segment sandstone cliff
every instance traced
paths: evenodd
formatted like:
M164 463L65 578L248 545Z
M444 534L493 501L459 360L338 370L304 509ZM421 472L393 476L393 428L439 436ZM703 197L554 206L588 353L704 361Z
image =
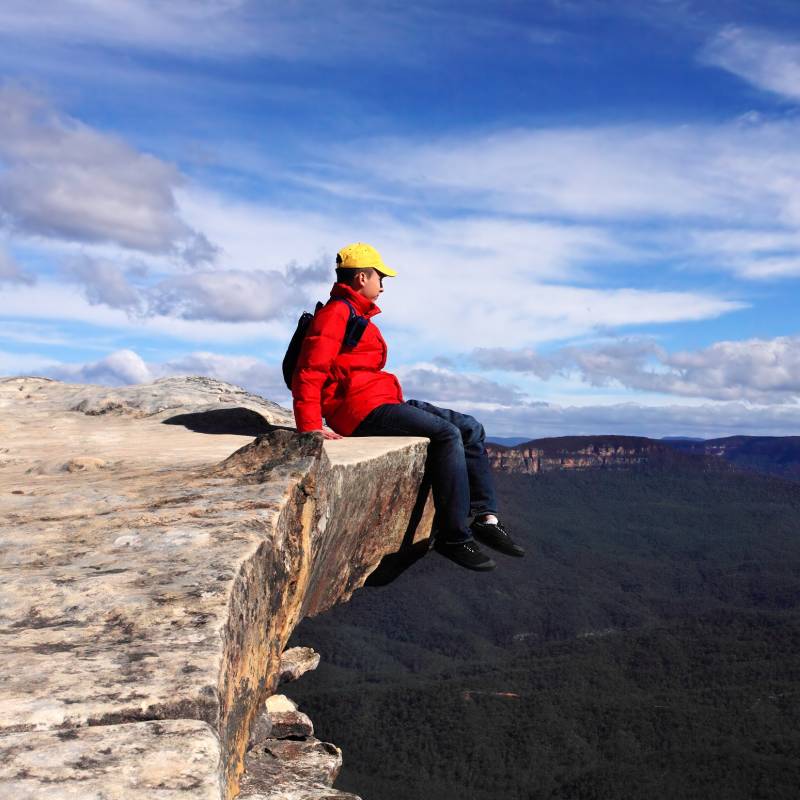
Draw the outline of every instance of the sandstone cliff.
M492 469L510 473L533 474L559 470L660 468L680 465L706 469L722 469L725 465L711 454L688 454L680 452L665 443L643 437L605 435L601 436L578 436L538 439L511 447L495 444L486 445Z
M248 741L279 681L284 646L298 621L348 599L386 555L429 534L432 512L421 480L428 440L413 438L324 440L317 434L297 435L289 411L227 384L200 378L166 379L150 385L115 389L67 385L37 377L0 380L0 514L3 518L0 695L0 796L20 798L229 798L237 795ZM306 757L321 743L306 742L306 750L279 740L266 748L294 759L301 780ZM249 797L291 797L291 790L274 777L252 788ZM336 755L315 762L314 780L335 774Z

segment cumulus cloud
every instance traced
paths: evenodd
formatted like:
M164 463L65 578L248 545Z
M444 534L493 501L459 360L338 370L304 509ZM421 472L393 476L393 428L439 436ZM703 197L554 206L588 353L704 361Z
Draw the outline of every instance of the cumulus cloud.
M423 399L436 404L450 402L470 402L495 403L510 405L524 400L524 394L515 387L503 385L480 376L461 373L432 364L422 364L398 369L396 373L402 384L404 395L409 398Z
M665 383L671 393L725 399L744 399L764 403L800 398L800 337L780 337L770 340L753 339L744 341L723 341L701 350L673 353L662 359L669 372L660 382Z
M502 348L474 349L470 359L483 368L525 372L546 379L556 374L569 375L576 374L587 383L596 386L615 384L642 391L719 400L740 400L767 405L800 401L800 337L778 337L770 340L721 341L703 349L670 353L652 339L624 339L592 346L562 348L549 355L541 355L533 350L510 350Z
M131 276L116 263L105 260L82 257L71 262L65 269L67 275L83 286L88 300L93 305L103 304L111 307L133 312L142 308L142 298L139 291L130 281Z
M80 365L68 364L55 365L47 368L43 373L48 376L68 382L107 385L114 386L149 382L154 379L154 375L141 357L133 351L128 349L124 349L112 353L98 361Z
M296 308L298 300L294 287L287 281L286 274L278 271L255 270L251 271L225 270L221 271L196 272L189 275L180 275L164 280L149 290L149 313L179 316L186 319L210 319L233 322L246 321L261 321L285 316L289 310Z
M296 260L292 260L286 267L286 280L291 286L299 287L331 281L334 275L333 270L334 258L330 256L323 256L308 264L299 264Z
M213 257L214 248L201 233L193 230L180 218L173 191L183 182L177 169L153 156L137 151L118 137L95 130L51 107L43 98L10 85L0 86L0 215L11 228L24 233L82 242L111 242L126 248L154 253L185 255L193 263Z
M470 360L484 369L529 373L545 379L550 377L558 371L562 364L561 360L551 356L543 356L532 348L513 349L498 347L490 348L483 347L474 349L470 355Z
M318 261L304 266L292 261L282 270L200 270L190 273L182 273L148 283L149 269L138 261L115 261L83 255L68 260L61 271L68 280L80 285L88 303L123 310L134 317L175 317L187 320L212 320L231 323L258 322L292 319L300 306L311 305L304 288L330 278L331 267Z
M728 25L717 33L706 45L701 54L701 60L730 72L759 88L793 100L800 100L800 46L796 42L765 31L747 27Z

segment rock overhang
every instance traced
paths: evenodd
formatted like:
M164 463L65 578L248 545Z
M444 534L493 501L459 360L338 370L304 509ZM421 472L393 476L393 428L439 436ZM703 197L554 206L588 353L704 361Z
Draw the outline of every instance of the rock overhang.
M429 534L431 510L422 480L427 440L415 438L323 440L319 434L298 435L290 429L291 412L228 385L206 379L169 379L152 385L111 390L100 387L78 387L37 379L13 379L0 382L1 444L0 489L6 522L3 538L3 649L0 729L8 735L40 737L47 732L96 727L118 728L153 720L189 720L206 725L219 738L222 796L235 794L250 722L260 702L275 689L281 652L298 620L349 598L385 555ZM211 435L164 421L240 407L260 415L270 430L257 438L217 430Z

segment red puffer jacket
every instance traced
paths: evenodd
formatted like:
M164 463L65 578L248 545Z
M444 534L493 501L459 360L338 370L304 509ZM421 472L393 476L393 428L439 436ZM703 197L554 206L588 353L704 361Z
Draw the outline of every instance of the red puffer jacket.
M322 429L322 415L333 430L345 436L350 435L371 410L382 404L403 402L401 386L395 376L382 370L386 363L387 346L378 328L371 320L356 347L341 348L351 310L344 302L329 302L315 316L304 339L292 380L293 407L298 432ZM360 315L371 318L381 312L378 306L346 285L336 282L331 291L331 298L348 298Z

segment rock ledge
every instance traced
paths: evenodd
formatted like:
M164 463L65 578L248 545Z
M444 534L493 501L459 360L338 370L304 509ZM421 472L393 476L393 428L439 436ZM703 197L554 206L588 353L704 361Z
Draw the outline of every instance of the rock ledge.
M0 514L5 521L1 542L4 602L0 613L0 794L8 797L73 798L77 780L87 796L138 798L235 798L253 720L281 677L305 672L314 655L300 654L295 663L280 657L298 621L348 599L386 555L429 534L432 510L421 482L428 440L415 438L323 440L318 434L297 435L288 410L224 383L203 378L166 379L149 385L114 389L70 385L38 378L0 379Z

